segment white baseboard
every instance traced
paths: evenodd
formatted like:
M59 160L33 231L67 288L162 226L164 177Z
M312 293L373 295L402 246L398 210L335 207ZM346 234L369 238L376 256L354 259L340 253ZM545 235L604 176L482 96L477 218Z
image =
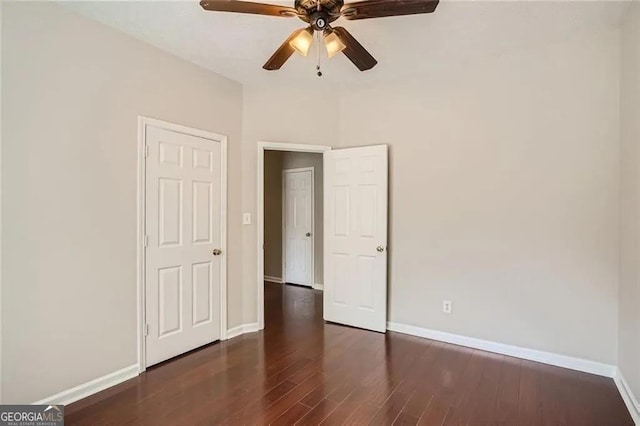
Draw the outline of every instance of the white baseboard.
M226 335L227 340L248 333L256 332L260 330L258 323L250 323L248 324L243 324L234 328L227 330L227 337Z
M324 285L322 284L317 284L317 283L312 285L312 288L316 290L324 291Z
M614 379L617 387L636 425L640 425L640 403L628 384L619 368L616 369L616 374Z
M37 405L54 405L58 404L67 405L84 398L138 376L139 372L138 367L138 363L130 366L77 386L33 403Z
M391 322L387 322L387 329L391 331L402 333L472 348L547 364L589 373L612 378L615 377L616 370L615 366L594 361L526 348L479 339L402 324Z
M281 284L284 284L284 280L283 279L279 277L267 276L265 274L264 279L264 281Z

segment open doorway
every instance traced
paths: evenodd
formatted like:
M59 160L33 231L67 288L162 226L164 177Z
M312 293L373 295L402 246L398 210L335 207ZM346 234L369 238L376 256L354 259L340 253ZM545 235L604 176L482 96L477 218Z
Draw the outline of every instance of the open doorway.
M271 308L280 311L279 303L290 298L300 301L308 300L311 305L322 307L321 295L312 293L323 289L323 153L265 150L264 155L264 249L263 254L265 290L265 311L268 319ZM274 303L273 298L282 299ZM292 286L300 287L294 290ZM306 292L300 288L307 288ZM317 299L319 304L313 303Z
M323 289L323 163L322 154L314 153L266 150L264 154L264 275L265 281L274 283L305 286L319 290Z
M265 304L269 303L269 297L265 297L265 287L273 293L283 293L295 286L316 291L323 291L323 205L323 153L331 147L282 144L260 143L258 153L258 212L257 216L258 236L258 320L260 328L264 328Z

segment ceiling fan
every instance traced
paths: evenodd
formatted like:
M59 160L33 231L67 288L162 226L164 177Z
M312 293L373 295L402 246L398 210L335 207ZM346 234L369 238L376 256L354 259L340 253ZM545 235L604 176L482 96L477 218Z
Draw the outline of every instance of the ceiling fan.
M304 56L308 54L315 32L324 38L325 47L330 58L341 52L361 71L369 70L377 64L376 60L344 27L332 27L331 23L342 17L348 20L355 20L428 13L434 12L440 0L367 0L344 4L344 0L295 0L294 7L290 7L236 0L201 0L200 4L205 10L254 14L288 18L297 17L308 24L308 27L294 31L276 51L263 67L266 70L279 70L295 51ZM318 76L322 75L318 65Z

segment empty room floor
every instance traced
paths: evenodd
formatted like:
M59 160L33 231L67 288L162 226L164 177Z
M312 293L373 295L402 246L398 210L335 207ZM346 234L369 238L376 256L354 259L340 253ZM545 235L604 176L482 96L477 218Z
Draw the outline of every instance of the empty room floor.
M332 424L513 425L634 425L612 379L396 333L381 334L325 323L322 319L322 292L299 287L266 283L265 288L266 330L208 346L150 369L139 377L66 407L66 425L139 424L157 425L240 424Z

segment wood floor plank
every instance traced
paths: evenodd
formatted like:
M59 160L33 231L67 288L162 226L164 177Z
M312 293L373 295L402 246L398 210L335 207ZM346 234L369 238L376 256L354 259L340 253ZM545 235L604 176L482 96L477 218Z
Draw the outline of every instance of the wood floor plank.
M419 418L417 417L412 416L403 411L398 416L395 420L392 425L395 426L413 426L417 425Z
M303 417L295 424L299 425L318 425L336 409L339 403L327 399L321 401Z
M523 360L521 364L520 386L519 391L518 420L518 424L526 426L538 426L542 424L542 405L540 386L539 372L536 363Z
M296 403L272 423L272 426L289 426L295 424L299 420L305 416L311 409L311 408L300 403Z
M567 402L564 398L559 385L563 378L558 376L558 371L561 368L540 364L538 367L540 384L541 400L542 422L543 426L568 426L566 407L567 409Z
M612 379L390 332L386 335L324 322L322 316L322 292L279 284L266 284L265 289L265 330L207 346L151 368L138 377L65 407L65 424L94 426L107 425L288 425L292 424L355 425L373 424L396 425L527 425L632 426L633 422Z
M328 417L321 422L322 425L340 425L344 424L366 399L366 388L363 386L355 386L355 384L351 392Z
M376 415L380 408L379 406L370 402L365 403L360 405L347 420L344 424L347 425L359 426L362 425L368 425Z
M448 404L443 401L439 396L435 396L430 402L428 406L422 416L419 420L418 425L423 426L439 426L443 424L451 408Z
M418 389L412 394L407 403L403 409L402 412L409 416L419 419L422 415L433 397L432 393L422 389Z
M304 382L296 386L290 391L277 400L272 402L261 399L230 418L224 423L229 425L246 424L268 424L277 419L293 405L297 403L316 387L322 383L323 375L318 372Z
M495 424L499 425L508 426L518 423L518 406L520 390L520 367L521 361L515 358L505 357L503 362L496 404Z
M430 343L424 347L421 355L413 366L411 373L402 383L398 390L407 393L412 393L418 389L425 390L425 382L427 382L429 375L433 370L433 365L437 360L439 352L444 345L442 343L433 341L427 341Z
M496 410L500 379L503 361L504 356L495 354L485 354L485 360L480 380L475 389L470 391L477 397L472 398L472 402L468 407L464 407L466 409L465 417L467 425L470 423L492 425L496 423ZM459 410L463 407L458 407Z
M393 424L395 420L401 412L409 399L410 395L400 392L393 392L391 395L380 409L376 415L372 420L370 424L375 425L381 425L381 426Z

